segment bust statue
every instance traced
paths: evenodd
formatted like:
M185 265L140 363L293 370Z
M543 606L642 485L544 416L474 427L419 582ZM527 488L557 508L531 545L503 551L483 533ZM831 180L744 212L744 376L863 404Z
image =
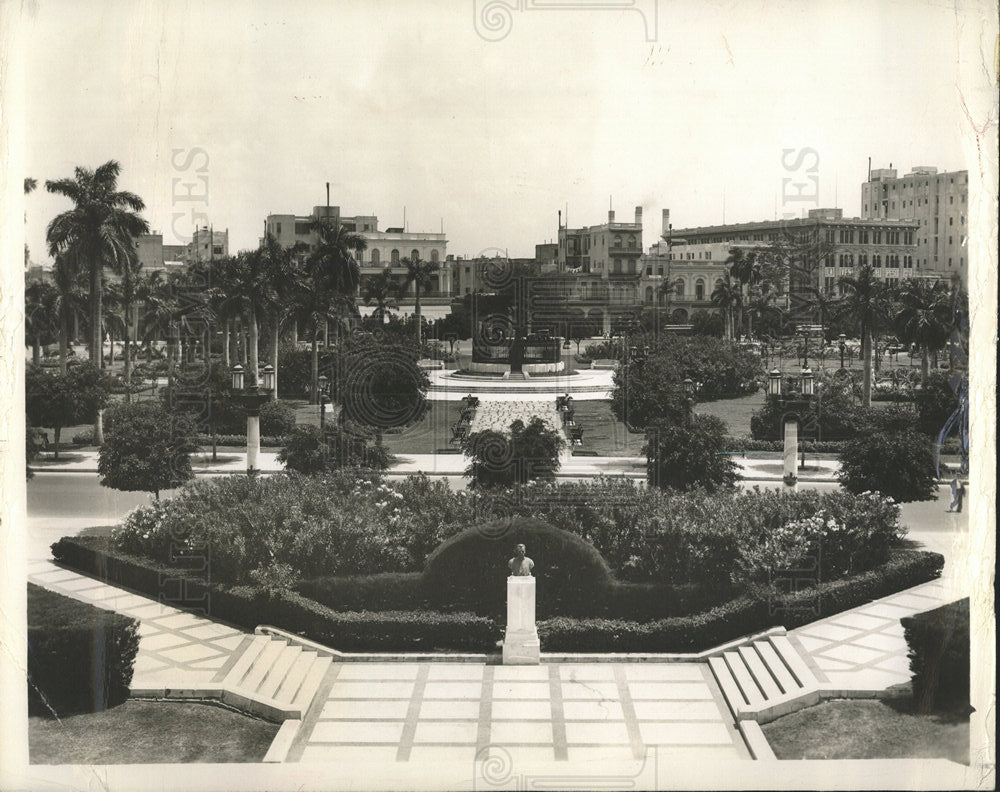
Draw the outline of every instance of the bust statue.
M534 565L533 561L525 555L526 549L524 544L517 544L515 548L515 555L509 561L510 576L532 576L532 572Z

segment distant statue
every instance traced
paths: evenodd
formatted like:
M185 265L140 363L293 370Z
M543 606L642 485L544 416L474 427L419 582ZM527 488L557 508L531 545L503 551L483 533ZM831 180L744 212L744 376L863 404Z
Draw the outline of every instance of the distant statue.
M533 561L526 556L526 549L524 544L517 544L515 548L515 556L508 561L511 576L532 576L532 572L534 565Z

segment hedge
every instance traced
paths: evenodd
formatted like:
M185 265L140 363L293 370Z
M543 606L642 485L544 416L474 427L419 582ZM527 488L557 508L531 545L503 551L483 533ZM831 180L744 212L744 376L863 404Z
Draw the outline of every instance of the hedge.
M784 447L782 440L771 440L759 439L748 436L731 436L726 436L724 443L718 450L722 452L734 453L747 452L782 452ZM831 454L837 454L841 453L849 441L845 440L831 440L817 441L800 438L799 446L800 452L804 451L808 454L818 453ZM949 437L942 448L942 453L958 454L958 440Z
M211 616L249 629L268 622L337 649L351 651L491 651L502 636L502 620L471 614L397 610L383 612L337 611L297 593L286 593L283 599L267 599L247 587L224 588L206 581L203 577L109 550L106 538L79 536L61 539L52 546L53 556L61 563L117 584L154 596L177 607L197 608ZM706 650L732 639L776 625L793 628L938 577L945 561L940 554L908 550L897 552L883 567L774 600L744 596L700 613L645 622L631 620L558 617L537 622L545 652L685 652ZM639 588L627 587L631 596L641 595ZM402 589L405 577L397 576Z
M210 569L198 569L194 559L187 571L111 550L105 537L79 536L62 538L52 545L53 556L59 563L95 576L112 584L136 590L176 607L191 609L250 630L263 623L269 623L334 648L346 651L484 651L494 646L502 634L492 619L466 613L443 613L407 610L379 612L361 611L337 611L294 592L286 592L282 598L266 598L249 586L225 588L209 581Z
M848 578L826 583L782 597L765 599L747 595L701 613L646 622L628 620L556 618L538 622L538 630L543 648L548 652L694 652L706 650L738 637L780 625L791 629L938 577L944 564L944 557L936 553L906 550L897 552L883 567Z
M62 716L72 713L97 712L116 706L128 699L139 642L137 620L66 597L29 583L27 601L28 643L28 691L29 713L33 715Z
M919 712L925 713L935 710L966 709L970 702L970 669L969 598L963 599L901 620L909 650L913 697Z
M220 434L215 436L215 442L217 446L226 446L245 447L247 443L247 438L245 434L239 435ZM261 436L260 441L261 447L283 447L286 443L287 438L283 436ZM213 440L213 435L198 435L195 440L199 445L211 447Z

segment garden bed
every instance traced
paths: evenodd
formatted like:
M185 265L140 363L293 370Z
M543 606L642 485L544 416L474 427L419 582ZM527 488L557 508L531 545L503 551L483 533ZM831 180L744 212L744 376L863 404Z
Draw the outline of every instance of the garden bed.
M269 623L341 651L457 651L486 652L494 650L502 634L501 620L469 613L445 613L429 610L337 611L295 592L269 598L247 586L223 587L199 575L114 551L106 538L92 536L63 538L53 545L53 555L61 564L111 583L155 597L176 607L208 608L208 615L251 630L261 623ZM901 549L879 568L782 597L762 598L746 595L701 613L649 621L559 617L538 621L538 629L545 651L586 652L698 652L770 626L796 627L939 577L944 561L941 554Z

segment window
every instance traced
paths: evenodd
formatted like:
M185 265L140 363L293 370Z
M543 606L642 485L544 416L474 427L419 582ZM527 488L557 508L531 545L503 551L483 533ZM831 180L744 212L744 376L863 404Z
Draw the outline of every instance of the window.
M872 240L873 244L881 244L881 230L873 230L872 235Z
M874 254L872 257L872 264L874 268L881 268L881 258L880 254Z
M674 294L679 297L683 297L685 293L685 286L683 280L679 279L674 283Z
M296 236L307 236L309 233L309 223L305 222L295 222L295 232Z
M697 279L695 286L695 298L698 302L704 300L705 285L703 279Z
M711 251L707 251L705 254L706 261L707 260L711 260L712 256L712 252Z
M213 246L213 254L217 255L221 255L223 251L222 246Z
M420 256L419 251L416 249L412 249L410 255L410 260L412 261L416 261Z
M436 248L431 250L430 258L431 262L439 262L439 252Z
M276 223L276 232L279 236L282 232L282 226L280 222Z
M664 273L664 269L663 265L658 265L657 268L657 275L661 277L662 277Z
M392 266L398 266L399 264L400 258L398 249L393 249L391 252L391 256L390 258Z
M859 242L862 244L868 244L869 240L869 233L868 229L861 229L859 233L860 235Z

